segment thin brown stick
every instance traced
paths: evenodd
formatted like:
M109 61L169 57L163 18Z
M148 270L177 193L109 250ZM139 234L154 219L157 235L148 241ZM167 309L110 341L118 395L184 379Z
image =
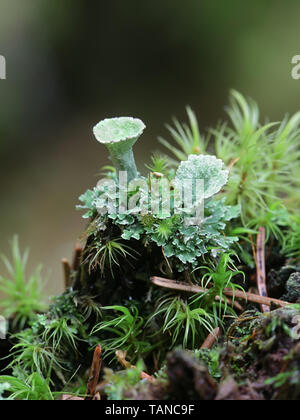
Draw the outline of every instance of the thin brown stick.
M95 350L94 353L92 364L90 371L87 388L86 394L87 394L86 400L88 400L93 399L96 393L96 389L99 381L100 372L102 363L102 350L101 345L98 345Z
M135 367L131 364L131 363L126 360L126 352L120 351L122 350L118 350L117 349L116 354L118 361L125 369L130 369Z
M126 352L124 352L120 350L118 350L117 352L116 350L116 355L119 362L125 369L136 369L136 367L126 360ZM141 372L141 376L140 374L141 379L145 379L150 382L155 382L155 378L152 376L151 376L144 372Z
M222 332L221 328L216 328L210 333L201 347L201 349L211 349L219 337L221 337L222 333Z
M84 398L78 397L68 394L64 394L64 396L63 394L61 398L63 402L64 401L71 401L73 400L77 401L81 400L79 401L84 401Z
M245 292L238 290L233 291L232 289L227 288L223 290L224 295L256 303L263 304L270 306L273 304L280 307L285 307L290 303L279 300L271 298L264 297L254 294ZM159 277L153 277L149 280L154 284L158 286L174 290L178 290L187 292L192 293L204 293L208 292L208 290L195 285L192 286L184 283Z
M231 172L231 171L233 167L240 159L240 157L234 159L233 158L229 164L229 167L228 168L230 172Z
M266 232L264 227L260 227L259 232L257 236L257 250L256 254L257 258L256 257L257 275L257 283L259 294L260 296L267 297L266 275L265 256L265 246ZM262 312L270 312L270 307L266 305L262 304L261 306Z
M97 400L100 401L101 400L101 396L99 392L98 392L94 395L93 400Z
M70 287L71 271L71 267L68 260L65 258L61 260L63 269L64 283L65 289L69 288Z
M235 300L234 301L228 298L226 298L226 300L229 306L233 307L239 311L243 311L244 309L242 305ZM218 297L216 297L216 300L220 301L221 299Z

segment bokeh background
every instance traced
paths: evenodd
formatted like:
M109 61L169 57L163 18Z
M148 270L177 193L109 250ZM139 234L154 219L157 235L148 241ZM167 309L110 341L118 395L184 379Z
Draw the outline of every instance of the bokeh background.
M71 257L74 244L86 225L75 208L80 194L96 183L101 166L108 163L106 151L93 139L92 128L98 121L106 117L129 115L142 118L148 127L141 142L135 148L140 170L149 159L149 151L157 148L157 135L167 135L164 125L175 115L180 119L185 120L185 105L190 104L197 113L203 131L223 117L229 89L234 88L258 101L263 117L277 120L300 109L300 82L291 78L291 58L300 53L300 0L271 1L267 0L147 0L0 0L0 53L7 59L7 80L0 82L0 251L9 252L8 243L14 233L19 235L22 247L29 246L31 250L30 269L42 261L48 280L48 294L59 293L63 287L60 261L62 257Z

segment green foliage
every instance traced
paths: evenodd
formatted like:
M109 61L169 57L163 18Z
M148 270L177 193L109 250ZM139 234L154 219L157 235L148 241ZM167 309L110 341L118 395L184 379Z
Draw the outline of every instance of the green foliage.
M140 123L134 128L114 119L96 126L95 133L99 141L107 145L116 167L105 167L107 178L113 186L111 190L100 184L80 197L85 216L91 221L87 231L88 240L83 256L81 276L82 284L58 297L45 315L36 315L41 311L39 295L36 291L39 269L26 283L24 274L28 253L21 257L16 237L13 243L13 264L3 259L12 279L0 278L0 290L5 291L9 299L3 302L6 316L14 316L16 326L23 327L29 323L30 327L14 335L13 360L10 366L13 370L14 378L0 378L0 394L8 390L9 398L32 399L39 393L42 399L54 398L49 388L59 383L64 386L80 366L81 354L100 342L104 350L104 356L112 361L117 350L125 351L132 364L141 357L161 366L168 350L178 346L193 350L198 358L206 363L212 376L217 380L221 377L218 349L198 351L206 336L217 327L225 328L228 318L236 317L233 306L226 297L224 289L244 291L241 285L246 275L234 265L239 259L234 251L239 246L240 255L250 269L255 267L252 257L253 238L259 226L265 226L268 240L272 239L288 257L300 258L300 219L295 210L299 204L298 194L300 183L299 157L300 113L279 123L260 124L257 104L232 90L227 111L230 121L210 131L206 139L201 135L195 114L188 108L189 125L174 120L174 128L167 126L175 144L159 139L172 155L172 159L155 153L147 167L151 173L146 178L139 176L135 168L132 147L143 127ZM106 393L109 399L124 399L126 388L139 383L143 364L138 362L137 368L115 373L106 369ZM150 269L181 281L186 280L205 288L206 292L191 296L186 293L167 292L149 285ZM118 181L117 173L127 168L136 182L127 195L128 204L133 202L134 206L120 206L126 188ZM278 329L289 335L289 327L275 318L266 328L266 335L272 337ZM114 305L102 307L100 290L105 287L113 289ZM288 372L270 380L268 384L281 387L294 376ZM181 189L190 180L188 187L193 200L186 209L180 207L187 193ZM239 341L251 336L253 328L245 330L234 323L232 327L240 334ZM204 180L204 197L197 197L197 180ZM196 222L192 220L201 202L204 212Z
M174 226L175 224L174 219L176 218L172 217L174 218L163 219L165 220L158 221L154 234L155 235L156 233L158 241L168 241L171 236L174 232Z
M97 296L88 296L90 295L76 296L75 294L74 299L75 305L80 307L80 313L83 318L83 322L86 322L92 317L97 320L102 316L102 310L100 305L97 301Z
M12 259L11 263L5 256L2 256L2 260L7 270L9 277L0 276L0 291L5 294L5 298L0 301L0 306L3 310L3 315L8 318L12 318L13 329L18 328L23 329L25 325L36 317L36 314L44 311L46 307L43 303L42 290L43 284L40 277L41 267L39 266L31 276L27 280L25 272L29 254L28 250L21 256L17 235L12 239Z
M151 163L148 165L146 165L147 169L152 172L168 176L170 172L170 165L166 157L162 156L159 154L154 154L151 158Z
M243 96L236 91L232 91L228 111L232 126L223 125L219 131L214 130L216 151L218 156L222 158L226 164L235 163L232 167L232 175L226 189L227 202L231 204L240 203L242 207L242 219L246 225L256 216L259 210L266 209L275 202L288 198L288 208L299 204L299 198L295 193L299 187L299 144L300 112L289 118L285 118L281 124L275 123L269 123L262 126L259 122L259 113L257 105L252 101L247 102ZM295 199L295 204L289 201Z
M291 221L291 225L290 229L286 233L284 237L283 249L283 253L289 257L294 258L298 261L300 261L300 217L296 215L296 216L293 217Z
M287 336L292 338L292 330L288 324L284 319L273 317L267 326L265 330L265 333L266 337L274 337L278 332L282 332L287 335ZM290 310L292 307L292 305L289 305Z
M0 384L5 382L9 383L9 399L37 399L41 400L54 399L51 389L59 390L63 388L70 389L70 383L82 368L83 363L81 351L87 352L88 348L92 348L100 342L100 338L91 334L90 317L94 320L101 315L101 311L96 302L90 303L90 297L76 294L78 293L69 291L55 299L48 312L44 315L37 315L35 320L30 323L30 327L10 337L14 344L10 356L12 360L8 367L12 369L13 377L0 377ZM85 370L89 367L89 359L85 356L87 365L83 365ZM42 387L40 381L44 382Z
M160 332L171 338L170 348L173 348L180 344L185 348L195 348L196 344L199 343L199 338L203 340L207 334L211 332L215 326L214 323L214 318L204 308L200 308L179 296L170 295L166 297L162 297L154 311L153 315L149 318L148 323L160 316L163 318L163 326Z
M4 385L4 390L8 392L9 396L5 399L10 400L23 400L46 401L54 401L57 394L58 393L54 394L50 389L49 382L50 381L46 380L37 373L33 373L33 374L25 378L20 379L10 376L0 376L0 390L1 388L1 384Z
M105 369L105 373L104 380L106 384L105 389L105 393L107 396L108 400L116 401L121 400L126 400L124 393L130 388L141 383L140 375L144 368L143 361L139 360L134 368L127 369L123 371L115 373L109 369Z
M97 324L92 330L92 334L102 333L100 335L108 334L112 338L103 339L101 342L105 351L107 352L107 356L114 354L116 350L124 350L133 360L146 353L150 350L151 346L149 343L143 340L143 333L144 319L139 316L139 312L136 306L130 304L130 310L124 306L114 306L102 307L103 311L113 311L113 313L121 313L117 316L113 315L109 316L104 316L104 319Z
M268 209L261 209L257 215L248 223L249 228L256 228L259 226L263 226L266 231L266 239L267 241L272 237L276 239L281 246L285 246L284 245L286 241L287 229L289 229L291 224L291 218L285 206L280 202L276 202L269 205Z
M258 105L232 90L228 109L229 122L220 124L205 137L201 135L196 117L191 108L187 109L189 124L181 124L174 119L174 127L167 126L174 143L159 139L173 157L154 155L147 167L151 173L147 178L139 177L129 194L128 203L134 202L134 206L120 207L121 197L125 190L115 175L110 177L115 188L108 191L101 185L81 196L82 209L87 210L85 217L91 218L87 255L84 262L94 274L101 274L103 279L114 280L123 275L143 290L142 305L131 298L135 294L130 290L121 291L116 305L99 309L99 319L91 331L92 337L100 337L106 353L109 357L117 350L127 351L130 359L136 360L140 354L146 356L151 353L161 361L165 354L165 349L180 346L194 350L200 347L207 334L217 327L225 327L228 317L236 317L233 307L225 296L224 289L244 291L241 283L245 277L244 273L236 268L235 262L239 259L235 253L238 248L242 259L250 269L254 268L252 235L256 235L259 226L265 227L268 240L273 239L276 247L281 246L286 255L294 257L299 255L299 224L295 212L300 200L297 194L300 184L299 156L300 113L279 123L260 124ZM187 279L205 288L207 292L190 297L183 293L167 293L160 289L152 291L144 280L152 269L179 280ZM218 352L203 355L214 377L220 377L218 366ZM193 200L187 208L181 209L181 201L185 200L187 191L181 188L187 184ZM204 180L204 197L196 197L200 187L196 180ZM202 202L204 210L203 216L196 212ZM125 265L131 261L134 270L126 270ZM120 397L121 392L117 385L113 392ZM161 355L155 354L156 346L160 346ZM147 258L147 268L143 269L143 258ZM196 223L192 219L196 214L199 218ZM132 249L138 249L139 255Z
M202 257L212 251L212 255L216 252L229 250L238 239L237 237L227 236L223 234L226 229L226 223L239 215L239 207L232 207L226 206L224 200L215 201L211 200L206 203L204 222L199 226L186 226L181 223L177 230L176 234L168 242L164 244L164 251L167 258L176 258L176 268L180 271L186 270L188 266L192 269L198 268Z
M60 348L65 348L70 347L73 351L77 352L77 331L73 325L68 325L68 320L64 318L59 319L55 319L51 320L50 319L48 323L45 318L46 325L45 323L45 329L42 335L43 342L50 344L54 352L58 352Z
M265 384L266 385L271 385L275 387L277 389L282 387L288 383L291 385L289 386L295 385L299 385L299 372L296 368L295 370L281 373L272 378L266 379Z
M62 371L62 359L58 358L53 351L52 346L48 345L43 340L36 330L37 326L35 323L34 330L28 329L13 336L13 338L17 341L12 350L13 361L11 362L10 367L14 369L21 370L28 375L30 375L36 372L45 379L50 377L52 369L57 372Z
M211 377L217 381L219 381L222 376L222 373L220 369L220 365L219 361L220 357L220 349L216 348L212 348L214 349L206 349L196 350L195 353L196 357L207 365Z
M162 327L157 334L163 333L167 336L171 337L170 349L180 345L184 348L194 349L200 346L204 338L218 326L223 326L224 316L227 315L235 316L235 312L229 304L224 293L224 288L230 288L234 291L238 289L243 291L243 288L232 281L235 276L244 277L244 273L236 269L233 263L232 254L223 254L214 268L203 266L198 269L205 273L202 277L202 282L201 286L209 290L205 293L201 293L188 298L182 296L170 294L163 295L158 302L153 313L149 318L147 322L148 324L157 319L162 319Z
M273 203L283 201L290 213L299 207L299 197L297 193L300 185L300 173L299 164L300 151L299 147L300 125L300 112L290 118L286 118L280 123L269 123L262 126L259 121L259 111L255 102L246 99L239 93L231 90L230 97L230 105L226 108L231 123L220 123L216 129L210 130L208 138L199 142L199 130L195 129L197 125L194 114L190 122L190 126L182 125L175 120L175 128L170 129L173 138L176 142L176 146L163 140L162 144L181 161L185 161L191 153L198 154L208 153L208 142L215 151L216 156L224 161L231 171L229 181L224 190L224 195L228 204L233 205L240 204L242 209L242 221L246 227L251 223L255 228L253 221L260 214L262 218L265 213L274 211ZM195 143L201 146L195 149L191 147ZM173 159L169 159L171 164L176 164Z
M171 143L164 139L160 137L159 142L164 146L174 155L177 160L172 159L168 158L170 163L176 166L182 161L186 160L189 155L196 154L202 154L206 152L207 146L207 142L200 133L199 128L198 122L195 114L190 107L187 107L187 113L189 121L189 125L185 124L180 124L177 119L173 119L174 127L167 125L167 128L171 135L173 140L177 145L177 147Z
M91 218L97 214L97 210L94 204L95 201L99 194L98 195L98 191L96 188L93 190L88 190L83 194L79 197L80 202L84 203L82 205L78 205L77 208L81 210L89 210L82 217L86 219Z
M122 243L121 239L116 238L118 239L110 240L104 243L98 242L89 248L88 251L87 261L89 261L89 266L90 270L99 267L103 276L107 268L110 272L114 278L114 272L113 267L119 267L121 262L127 260L136 258L137 252L126 244Z
M13 347L11 353L13 359L10 365L18 379L21 374L31 375L36 372L44 379L57 380L61 383L65 384L69 376L75 372L69 371L70 367L78 366L79 344L90 341L92 342L92 338L88 332L88 327L82 314L84 311L79 300L75 303L76 293L66 293L57 298L46 315L38 315L35 321L31 322L31 327L12 336L12 340L16 343Z
M240 210L239 206L230 207L225 204L225 199L219 200L212 196L216 195L228 180L228 171L223 169L223 162L212 156L204 156L191 156L188 162L182 162L177 171L174 181L176 191L170 186L169 194L159 194L159 197L152 197L150 209L145 213L144 200L149 195L142 186L139 191L139 199L134 208L118 213L109 213L109 207L105 207L104 191L96 190L87 193L84 207L89 209L90 214L98 214L94 237L105 238L111 227L111 223L118 228L121 236L124 241L138 240L147 247L158 247L163 249L162 259L167 258L171 268L180 271L196 268L204 255L215 249L226 251L239 239L234 236L226 235L226 228L229 221L239 216ZM95 239L89 247L87 259L90 269L95 269L98 265L102 274L108 266L112 275L119 265L118 257L128 260L136 256L135 252L117 239ZM197 208L201 203L204 197L196 198L189 208L180 209L175 206L175 196L181 189L185 178L192 180L191 186L195 192L193 181L204 178L204 195L206 199L204 203L204 221L191 222ZM168 211L164 210L165 200L169 201ZM149 183L150 190L152 190L154 180L150 178ZM158 213L151 212L153 208L158 209Z
M233 282L233 278L237 276L245 277L244 273L236 269L232 258L234 254L228 254L224 253L220 258L217 264L212 268L205 266L199 268L199 270L203 270L207 272L202 277L201 284L203 288L208 288L207 292L199 296L195 296L194 302L204 301L205 307L212 308L215 319L222 319L229 309L226 297L224 294L224 289L229 288L234 292L238 289L244 291L242 287ZM220 302L216 303L216 301L217 296Z

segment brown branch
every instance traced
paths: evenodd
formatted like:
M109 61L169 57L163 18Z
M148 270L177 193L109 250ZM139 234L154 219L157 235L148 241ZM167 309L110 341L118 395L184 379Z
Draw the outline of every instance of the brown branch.
M256 267L257 265L257 283L259 294L260 296L267 297L266 275L265 258L265 245L266 233L265 228L261 227L260 226L259 231L257 238ZM262 312L270 312L270 307L266 305L262 304L261 306Z
M201 349L211 349L219 337L221 337L222 333L221 329L220 328L216 328L210 333L201 347Z
M223 290L224 295L256 303L263 304L270 306L273 304L280 307L285 307L290 303L276 299L264 297L255 294L244 292L240 290L234 290L227 288ZM175 290L183 291L191 293L205 293L209 290L198 286L194 285L193 286L173 280L171 280L159 277L153 277L149 280L154 284L158 286L170 289Z
M239 311L244 311L244 309L242 305L235 300L234 301L228 298L226 298L226 301L229 306L233 307ZM220 297L217 296L216 299L218 301L220 301L221 300ZM225 300L223 299L222 299L223 302Z
M90 371L87 388L86 394L87 394L86 400L89 400L94 398L96 393L96 389L99 381L100 372L102 363L102 349L100 345L98 345L95 350L94 353L92 364Z
M126 360L126 352L124 352L120 350L118 350L117 352L116 350L116 355L119 362L125 369L136 369L136 367ZM144 372L141 372L141 376L140 374L141 379L145 379L150 382L155 382L155 378L152 376L151 376Z

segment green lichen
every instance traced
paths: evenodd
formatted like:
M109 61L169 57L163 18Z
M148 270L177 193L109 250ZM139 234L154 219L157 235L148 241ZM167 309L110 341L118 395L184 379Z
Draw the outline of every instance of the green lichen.
M145 125L141 120L128 117L121 117L119 118L106 119L97 124L94 128L94 134L97 140L108 148L112 162L118 171L127 171L129 181L137 177L138 175L132 148L145 129Z
M211 197L219 192L223 186L227 184L228 180L229 172L228 170L224 169L224 164L221 159L217 159L215 156L203 155L189 155L187 161L183 161L179 166L176 173L176 179L180 181L187 180L204 180L204 198L206 199Z

